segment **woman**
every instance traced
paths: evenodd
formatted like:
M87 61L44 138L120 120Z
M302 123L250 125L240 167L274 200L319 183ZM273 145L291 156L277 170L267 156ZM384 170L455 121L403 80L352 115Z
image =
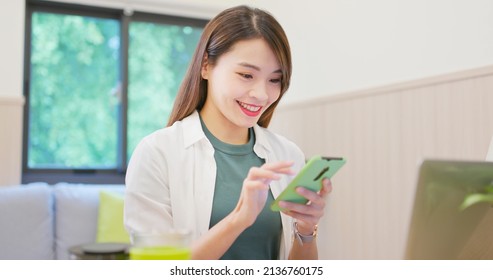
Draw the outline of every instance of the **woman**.
M326 179L320 192L316 194L301 187L296 190L311 202L305 205L282 202L281 206L287 210L282 213L270 211L269 206L304 164L304 154L294 143L266 129L277 105L288 88L291 74L291 60L289 44L282 28L272 16L264 11L240 5L221 12L206 25L190 66L177 95L168 125L143 139L134 152L126 175L125 224L131 234L137 232L165 231L174 228L185 228L192 232L192 259L316 259L318 255L316 241L316 228L325 206L325 197L331 190L330 180Z

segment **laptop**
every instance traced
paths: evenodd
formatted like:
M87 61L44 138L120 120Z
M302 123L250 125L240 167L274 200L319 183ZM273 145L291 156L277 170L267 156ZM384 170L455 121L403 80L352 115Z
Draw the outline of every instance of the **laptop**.
M493 184L493 162L488 162L425 160L420 167L416 193L405 255L405 259L416 259L423 260L438 259L442 260L459 259L493 259L493 208L491 204L485 202L474 204L461 211L461 206L466 196L472 193L484 192L486 187Z

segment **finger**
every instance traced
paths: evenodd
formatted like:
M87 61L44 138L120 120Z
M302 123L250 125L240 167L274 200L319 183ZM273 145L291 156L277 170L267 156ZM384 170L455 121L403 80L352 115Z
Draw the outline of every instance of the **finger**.
M315 192L310 190L303 187L296 187L296 192L308 200L308 203L306 204L318 209L322 209L322 211L325 207L325 199L319 192Z
M322 187L320 191L316 192L313 191L302 186L300 186L296 188L296 192L307 199L312 203L320 204L323 200L324 201L326 196L332 191L332 187L331 182L328 178L325 178L322 182Z
M312 203L316 203L321 200L323 200L320 193L316 192L301 186L299 186L296 188L296 192L308 200Z
M278 161L280 162L275 162L263 164L261 168L265 169L278 173L286 174L290 175L294 175L294 171L290 168L293 166L294 162L292 161Z
M246 191L253 190L267 190L269 189L269 185L261 181L257 180L249 180L245 181L243 187Z
M331 194L332 188L332 184L330 179L326 178L324 178L322 182L322 190L321 188L320 194L322 197L326 197L330 192Z
M252 167L249 172L246 179L255 180L277 180L280 178L278 174L284 174L291 175L295 173L289 168L293 165L293 161L279 161L281 162L267 163L259 167Z
M252 167L249 171L249 172L245 180L278 180L280 179L280 175L275 172L257 167Z
M285 201L281 201L279 204L280 207L287 210L305 215L320 217L323 215L324 208L325 206L325 201L321 204L302 204Z

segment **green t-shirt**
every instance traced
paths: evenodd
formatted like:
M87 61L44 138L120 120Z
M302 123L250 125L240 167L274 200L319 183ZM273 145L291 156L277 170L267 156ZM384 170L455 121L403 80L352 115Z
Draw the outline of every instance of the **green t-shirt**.
M216 181L210 225L212 227L233 211L236 206L239 199L242 187L243 181L246 177L250 168L254 166L260 166L265 162L254 153L253 148L255 141L255 137L253 127L249 131L249 142L244 145L233 145L225 143L214 137L201 120L203 129L207 137L212 144L215 150L214 155L217 167ZM278 259L282 229L281 220L279 213L270 211L269 206L274 199L271 191L269 191L267 201L264 208L253 225L240 234L233 244L224 254L221 259Z

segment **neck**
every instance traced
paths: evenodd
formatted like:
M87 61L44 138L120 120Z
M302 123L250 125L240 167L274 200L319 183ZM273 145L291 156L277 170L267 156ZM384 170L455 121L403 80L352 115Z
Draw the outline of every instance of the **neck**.
M238 127L228 120L223 116L216 116L209 114L207 110L203 110L199 113L208 130L217 138L222 142L234 145L240 145L245 144L249 141L248 128Z

